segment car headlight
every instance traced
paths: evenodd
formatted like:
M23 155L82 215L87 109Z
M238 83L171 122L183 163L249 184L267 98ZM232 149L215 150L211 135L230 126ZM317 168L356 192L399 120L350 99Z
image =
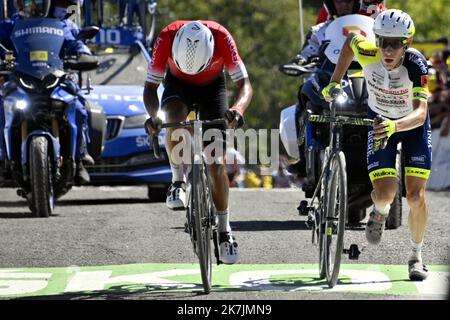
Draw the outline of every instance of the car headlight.
M149 116L147 114L143 114L135 116L127 117L126 116L123 128L127 129L134 128L143 128L144 124L146 120Z

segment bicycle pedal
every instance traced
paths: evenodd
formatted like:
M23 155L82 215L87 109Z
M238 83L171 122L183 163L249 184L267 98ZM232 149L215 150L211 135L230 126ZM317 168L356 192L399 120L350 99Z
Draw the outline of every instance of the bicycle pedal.
M308 206L308 202L306 200L302 200L297 208L298 211L300 216L308 216L310 212L314 211L314 207L310 206Z
M309 216L308 215L308 219L305 222L306 226L308 229L312 229L313 228L315 223L313 217Z
M344 254L348 254L350 260L358 260L361 253L361 252L356 244L351 244L353 245L350 245L349 249L344 249L343 252Z

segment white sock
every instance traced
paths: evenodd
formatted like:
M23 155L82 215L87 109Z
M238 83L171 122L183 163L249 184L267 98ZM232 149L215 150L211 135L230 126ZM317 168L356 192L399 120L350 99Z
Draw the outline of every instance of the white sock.
M410 255L409 260L415 260L422 261L421 251L423 243L423 240L419 243L414 242L411 238L411 245L412 251Z
M172 172L172 183L176 182L177 181L184 181L184 177L183 166L181 165L175 165L171 163L170 164Z
M217 211L218 221L218 231L221 232L231 232L231 227L229 223L229 214L228 209L221 211Z
M389 214L390 209L391 205L389 204L384 207L379 207L375 204L374 203L375 211L378 213L385 216Z

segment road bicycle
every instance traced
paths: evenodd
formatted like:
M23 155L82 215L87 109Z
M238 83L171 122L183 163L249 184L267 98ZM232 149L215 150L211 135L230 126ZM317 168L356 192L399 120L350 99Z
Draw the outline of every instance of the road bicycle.
M218 233L217 229L215 209L211 193L211 185L205 157L203 153L203 126L225 125L224 119L204 120L199 120L198 112L196 112L196 120L162 124L162 128L192 128L191 137L192 145L190 158L191 164L186 185L186 204L187 230L190 236L194 251L199 260L202 282L205 293L211 292L212 269L211 242L213 242L214 248L214 252L218 265L221 264L219 254ZM155 157L160 158L160 153L159 144L157 136L152 136L152 143Z
M344 233L347 221L348 209L346 159L342 147L343 125L373 126L375 121L381 121L377 118L377 120L337 115L334 105L330 104L330 115L314 115L310 109L306 111L305 121L330 124L330 133L329 144L325 149L323 153L322 168L318 182L309 205L303 200L299 208L300 215L308 215L307 224L312 230L312 243L315 244L318 238L319 252L319 267L320 279L326 278L329 287L332 288L336 285L339 274L342 254L348 254L350 259L358 259L360 252L356 244L350 245L349 249L344 249ZM384 148L384 142L379 148Z

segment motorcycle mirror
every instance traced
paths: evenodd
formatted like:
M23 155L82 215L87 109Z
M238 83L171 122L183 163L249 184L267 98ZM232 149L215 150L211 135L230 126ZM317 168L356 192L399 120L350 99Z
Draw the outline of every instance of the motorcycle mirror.
M84 88L82 88L82 90L86 90L86 94L89 95L91 90L93 90L92 84L91 75L89 71L87 74L86 85L86 87Z
M100 30L99 27L95 26L87 26L89 27L84 27L79 33L76 38L78 40L86 40L94 38Z
M157 5L156 1L150 1L147 5L148 13L149 11L150 15L152 15L156 13L156 9Z

